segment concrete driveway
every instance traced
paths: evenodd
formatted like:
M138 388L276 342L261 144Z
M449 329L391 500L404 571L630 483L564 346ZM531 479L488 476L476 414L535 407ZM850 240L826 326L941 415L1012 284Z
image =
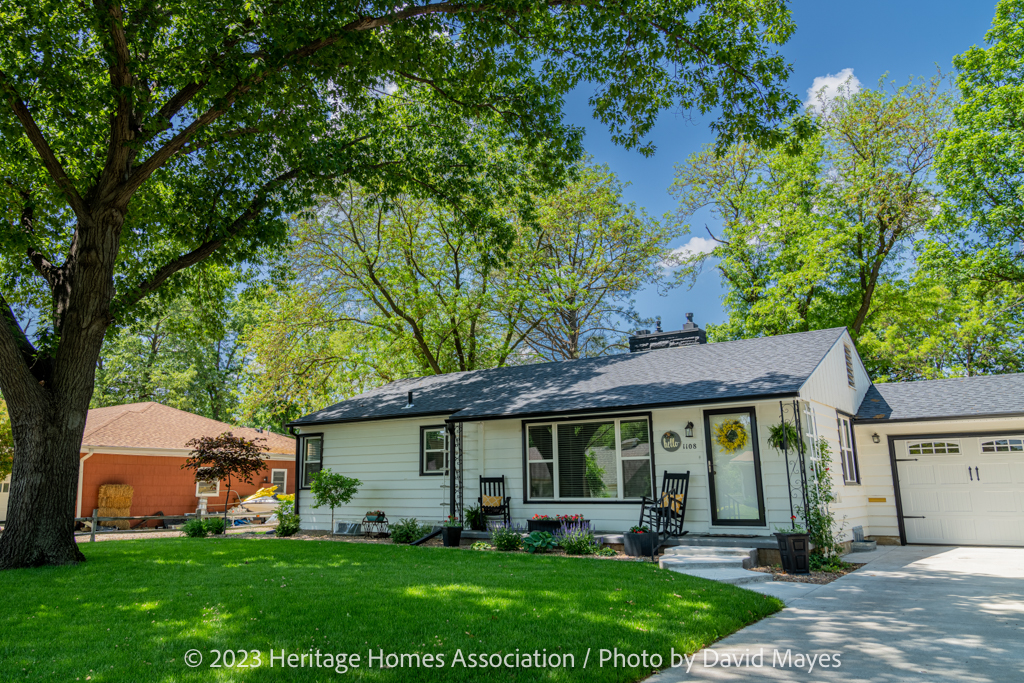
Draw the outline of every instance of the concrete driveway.
M783 595L787 608L717 643L677 669L666 669L647 683L690 681L800 681L893 683L907 681L927 683L1015 683L1024 681L1024 549L910 546L881 548L877 551L847 557L850 561L869 562L865 567L830 584Z

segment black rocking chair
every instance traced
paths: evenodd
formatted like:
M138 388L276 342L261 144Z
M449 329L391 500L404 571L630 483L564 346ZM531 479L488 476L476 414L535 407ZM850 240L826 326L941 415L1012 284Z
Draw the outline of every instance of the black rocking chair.
M500 516L506 526L510 524L510 507L511 497L505 496L505 476L496 477L480 477L480 496L478 500L483 514L488 517L495 516Z
M671 473L664 471L663 482L660 496L656 500L643 496L639 525L648 527L655 536L651 557L653 563L658 550L669 538L682 536L688 533L683 527L688 491L690 473Z

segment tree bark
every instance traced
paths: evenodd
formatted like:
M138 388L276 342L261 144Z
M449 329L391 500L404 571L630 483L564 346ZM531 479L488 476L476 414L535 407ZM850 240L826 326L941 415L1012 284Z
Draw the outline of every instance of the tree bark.
M32 348L10 314L0 332L0 387L10 412L15 449L7 522L0 538L0 569L70 564L86 560L73 537L80 451L89 406L94 387L95 371L106 330L111 323L110 308L113 292L113 275L124 211L105 208L80 221L68 256L52 286L56 338L52 347Z
M15 448L8 513L4 532L0 537L0 569L72 564L86 560L74 539L74 520L77 492L79 456L87 404L77 411L48 395L26 411L19 401L7 400L12 419Z

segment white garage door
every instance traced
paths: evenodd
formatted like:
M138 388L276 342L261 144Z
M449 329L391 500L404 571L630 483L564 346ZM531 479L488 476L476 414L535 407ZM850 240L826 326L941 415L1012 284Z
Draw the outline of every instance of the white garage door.
M1000 436L896 441L895 448L907 543L1024 546L1024 435L1010 437Z

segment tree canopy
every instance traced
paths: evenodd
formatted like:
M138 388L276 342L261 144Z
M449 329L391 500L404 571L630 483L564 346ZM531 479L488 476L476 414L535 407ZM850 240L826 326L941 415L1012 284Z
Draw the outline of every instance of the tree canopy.
M937 79L888 90L884 87L853 92L846 91L831 99L821 98L813 111L818 133L796 154L741 144L732 147L721 157L708 148L679 167L673 189L679 200L679 220L688 220L698 209L709 206L722 224L712 252L690 254L686 260L691 277L712 261L726 284L727 325L714 332L719 338L732 338L847 326L856 337L861 334L888 292L904 281L915 240L921 236L938 203L931 164L940 135L947 125L950 102Z
M1024 105L1024 54L1020 51L1024 37L1024 0L1000 0L992 26L985 36L986 47L974 46L954 59L959 100L953 113L954 123L945 134L936 162L936 172L944 194L941 214L933 224L947 254L973 268L975 277L987 280L1000 280L1024 284L1024 123L1019 115Z

